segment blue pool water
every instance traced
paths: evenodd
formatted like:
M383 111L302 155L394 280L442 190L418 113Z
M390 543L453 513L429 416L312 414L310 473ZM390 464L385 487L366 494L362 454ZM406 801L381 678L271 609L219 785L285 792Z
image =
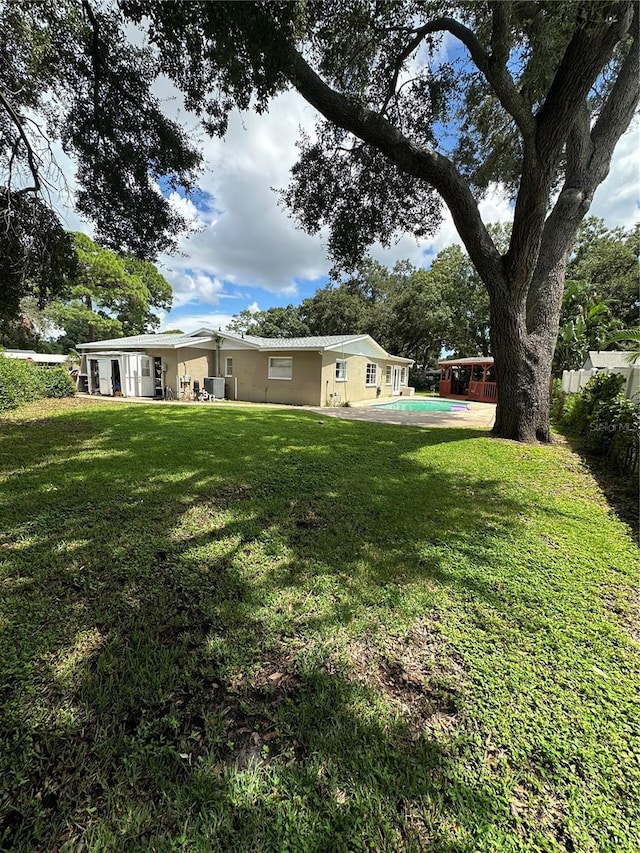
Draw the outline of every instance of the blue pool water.
M465 402L437 399L402 399L387 403L376 404L375 408L385 409L395 411L434 412L445 412L468 411L468 406Z

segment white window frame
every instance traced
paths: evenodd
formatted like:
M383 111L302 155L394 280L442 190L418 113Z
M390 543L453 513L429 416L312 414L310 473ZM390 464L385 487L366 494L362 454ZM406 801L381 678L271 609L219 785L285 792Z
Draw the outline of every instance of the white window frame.
M407 383L407 369L404 365L401 369L400 380L400 385L404 387Z
M284 357L278 356L276 357L269 357L268 378L271 380L277 380L292 381L292 357ZM289 363L289 376L279 376L273 375L273 362L276 361L285 362L285 361Z
M233 357L226 356L225 359L225 377L229 377L233 376ZM231 364L231 370L229 370L230 362Z
M386 365L385 372L385 385L392 386L393 366L391 365Z
M375 387L377 384L377 372L378 364L370 362L366 364L365 377L365 387Z
M346 359L337 359L335 366L335 382L347 382L347 363ZM339 368L341 364L342 368Z

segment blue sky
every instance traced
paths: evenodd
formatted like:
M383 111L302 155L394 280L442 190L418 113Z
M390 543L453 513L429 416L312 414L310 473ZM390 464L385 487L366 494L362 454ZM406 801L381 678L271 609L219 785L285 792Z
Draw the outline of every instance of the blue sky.
M272 102L268 113L261 116L251 113L232 115L226 139L209 139L201 133L197 120L183 109L180 96L166 80L158 84L157 91L167 110L198 138L208 167L200 180L200 191L190 201L172 192L172 202L194 220L195 232L180 239L179 254L159 258L159 267L174 289L173 310L162 317L161 329L178 328L189 332L201 326L225 327L233 315L245 309L258 310L298 303L326 282L329 267L323 235L310 236L301 231L278 203L276 189L285 187L298 154L295 145L301 128L312 134L317 114L296 92L286 92ZM590 214L600 216L610 225L632 226L640 217L639 127L637 122L618 144L608 179L597 191ZM389 267L399 259L409 259L415 266L428 266L435 253L459 240L448 213L437 235L419 243L405 235L389 251L374 245L371 255ZM511 217L510 206L497 186L480 205L485 222L508 221ZM67 208L67 227L91 233L91 228ZM68 163L68 176L74 164Z

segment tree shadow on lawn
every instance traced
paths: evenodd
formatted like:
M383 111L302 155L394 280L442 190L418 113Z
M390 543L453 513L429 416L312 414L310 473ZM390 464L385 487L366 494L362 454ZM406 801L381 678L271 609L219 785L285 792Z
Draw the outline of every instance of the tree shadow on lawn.
M594 453L587 448L583 439L563 434L562 439L581 460L597 483L611 508L622 522L629 526L637 543L640 539L640 499L638 489L638 474L624 474L616 470L606 457L600 456Z
M478 546L474 528L483 528L483 548L514 536L523 505L502 495L500 482L460 476L435 459L417 462L418 451L482 435L471 431L402 429L403 442L394 442L395 427L339 422L323 425L313 416L227 412L216 418L165 413L151 420L139 407L109 412L97 434L83 413L76 443L64 428L28 447L20 446L20 432L4 437L18 448L22 476L8 479L11 530L3 540L1 638L4 660L0 694L4 710L4 793L0 799L0 845L13 849L49 849L83 840L93 849L166 849L187 833L189 849L282 849L283 838L294 849L351 849L357 843L368 849L472 850L480 824L512 824L509 807L460 764L458 713L465 683L454 655L443 647L438 670L413 676L368 657L359 679L350 661L332 657L331 635L379 610L382 618L397 611L405 622L439 604L442 590L459 597L477 596L508 619L509 603L491 580L465 561ZM404 603L408 589L419 590L413 606Z

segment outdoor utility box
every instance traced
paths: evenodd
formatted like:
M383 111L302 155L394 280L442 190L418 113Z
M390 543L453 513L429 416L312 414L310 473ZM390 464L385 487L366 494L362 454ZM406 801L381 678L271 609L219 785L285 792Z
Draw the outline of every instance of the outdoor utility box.
M225 381L223 377L204 377L204 390L210 395L218 399L224 399L225 395Z

